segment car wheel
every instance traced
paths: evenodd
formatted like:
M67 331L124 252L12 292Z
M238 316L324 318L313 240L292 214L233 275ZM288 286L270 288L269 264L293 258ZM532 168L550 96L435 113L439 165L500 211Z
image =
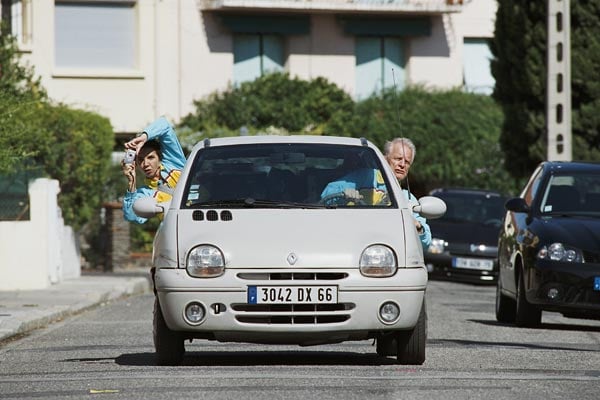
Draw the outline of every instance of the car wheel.
M541 322L541 310L527 301L523 273L521 273L519 277L517 292L516 311L515 321L517 326L526 327L531 327L539 325Z
M169 329L164 319L158 298L155 298L154 308L153 329L153 336L156 355L156 361L158 365L179 365L182 361L185 353L184 340L182 335Z
M411 330L398 332L397 337L398 346L397 351L397 359L400 364L408 364L419 365L423 364L425 360L425 356L427 332L427 319L426 304L424 299L416 326Z
M499 276L497 280L496 293L495 309L496 317L497 321L505 323L514 323L516 315L516 302L511 298L503 294L502 293L502 289L501 280Z

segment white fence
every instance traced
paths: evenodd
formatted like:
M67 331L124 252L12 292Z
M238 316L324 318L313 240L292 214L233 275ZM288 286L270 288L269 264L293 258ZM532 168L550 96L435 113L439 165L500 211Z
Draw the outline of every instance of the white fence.
M0 221L0 291L42 289L67 279L79 277L81 273L81 265L80 254L75 235L71 227L65 226L57 200L57 196L60 190L58 181L44 178L33 180L29 185L30 213L30 221Z

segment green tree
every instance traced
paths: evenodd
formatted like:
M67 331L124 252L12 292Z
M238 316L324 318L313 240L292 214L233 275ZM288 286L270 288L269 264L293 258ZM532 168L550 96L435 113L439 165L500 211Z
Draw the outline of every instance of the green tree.
M11 173L22 167L25 162L37 153L38 143L43 142L45 138L44 129L35 116L36 111L41 107L46 100L46 94L39 82L35 77L32 69L22 64L20 58L14 38L10 35L0 34L0 173L4 174Z
M193 131L201 131L205 136L226 135L238 135L240 128L252 133L274 127L290 132L320 134L332 115L340 110L352 110L353 102L349 95L335 85L322 78L307 81L296 78L290 78L288 74L272 73L250 82L244 82L238 87L219 93L214 93L206 99L194 101L196 111L183 118L179 125Z
M496 82L493 98L501 104L505 117L500 140L501 146L505 154L506 167L513 176L522 178L529 175L538 163L546 158L547 139L546 134L546 97L547 1L511 0L499 0L495 24L495 35L490 45L494 58L491 66ZM571 4L571 46L573 158L583 160L597 159L600 147L600 116L597 111L600 104L600 85L594 77L600 73L600 0L573 0Z
M350 114L338 113L326 130L327 134L345 135L353 137L366 137L382 149L386 141L402 136L410 138L415 144L417 149L415 168L411 169L410 189L418 195L423 195L435 187L450 186L477 187L509 193L513 193L517 187L513 179L509 179L503 165L503 156L498 143L503 116L501 110L489 96L467 93L458 90L440 91L432 91L414 86L399 93L389 89L380 96L370 98L357 104Z

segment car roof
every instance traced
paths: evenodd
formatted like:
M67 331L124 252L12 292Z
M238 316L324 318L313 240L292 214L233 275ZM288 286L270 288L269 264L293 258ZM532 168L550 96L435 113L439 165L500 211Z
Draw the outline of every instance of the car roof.
M452 187L447 188L437 188L430 191L430 195L434 196L440 194L456 194L473 195L492 196L505 197L504 195L496 191L489 190L485 189L472 188Z
M285 143L296 143L333 144L359 146L361 145L368 146L372 148L377 148L370 142L363 138L357 138L334 136L300 135L258 135L254 136L239 136L231 137L209 138L202 140L195 145L192 152L204 147L215 146L221 146L247 144Z
M600 163L596 162L572 161L545 161L541 163L544 170L551 172L567 172L590 171L600 171Z

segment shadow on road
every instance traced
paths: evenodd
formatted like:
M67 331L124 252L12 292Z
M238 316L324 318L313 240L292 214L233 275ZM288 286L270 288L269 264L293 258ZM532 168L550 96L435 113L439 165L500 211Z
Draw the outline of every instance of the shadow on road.
M201 352L187 351L181 366L259 366L282 365L298 366L315 365L327 365L338 366L342 365L357 366L365 366L398 365L395 358L390 358L381 357L375 354L366 354L346 352L278 351L234 352ZM141 366L156 365L154 353L131 353L121 355L115 359L116 364L127 366ZM415 368L410 366L401 366L409 368Z
M573 324L542 323L534 328L524 328L518 327L512 324L503 323L492 320L485 320L469 319L468 321L490 326L497 326L512 327L516 329L543 329L563 331L570 331L593 332L600 332L600 326L581 325Z

